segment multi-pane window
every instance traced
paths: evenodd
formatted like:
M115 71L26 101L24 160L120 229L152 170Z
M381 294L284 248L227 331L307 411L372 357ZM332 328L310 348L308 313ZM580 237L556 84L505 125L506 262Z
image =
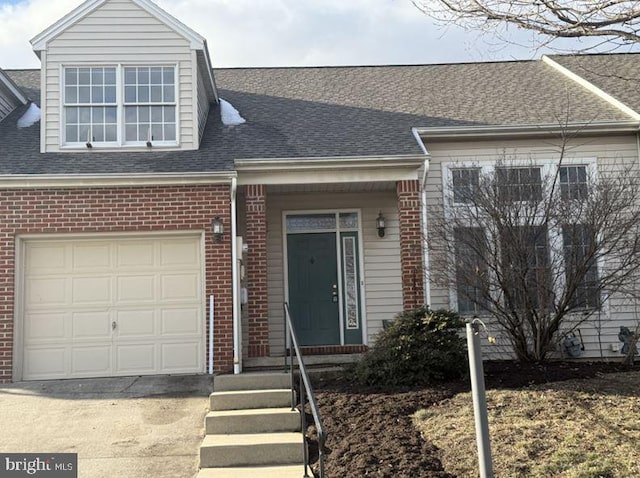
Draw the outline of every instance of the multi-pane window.
M563 200L574 199L580 200L586 198L588 190L587 181L587 171L586 166L561 166L559 169L559 181L561 196Z
M125 142L168 141L175 141L176 133L175 73L173 67L124 67L124 76L125 134Z
M112 66L103 67L65 67L63 79L64 107L64 143L72 145L85 143L114 145L129 144L145 144L150 141L154 144L175 144L177 140L177 125L176 82L175 67L171 66L120 67Z
M568 286L574 286L576 290L573 306L578 308L593 309L599 308L600 302L598 290L598 279L597 264L593 252L592 246L594 242L593 230L586 225L580 224L564 225L562 230L566 280Z
M461 314L478 314L487 309L486 295L488 292L487 265L483 258L486 260L486 237L483 230L478 227L459 227L454 230L455 239L456 283L458 310Z
M454 203L467 203L471 202L473 197L479 186L479 180L480 172L479 168L464 168L451 170L453 190L453 195Z
M116 85L116 67L91 67L89 68L65 68L64 75L64 119L66 143L105 142L117 142L117 108Z
M540 201L542 198L542 187L541 168L537 167L498 167L496 170L496 176L501 198L506 201Z
M507 305L520 309L535 308L545 310L551 306L552 294L552 288L549 245L548 241L547 230L546 226L521 226L504 232L501 240L503 281L511 285L511 297L505 297L511 303Z

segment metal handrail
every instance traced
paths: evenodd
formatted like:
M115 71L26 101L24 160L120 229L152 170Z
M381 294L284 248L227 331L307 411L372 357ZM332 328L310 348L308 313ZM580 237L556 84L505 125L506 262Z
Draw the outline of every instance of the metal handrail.
M305 395L308 399L317 432L319 473L319 478L325 478L324 464L325 456L324 449L327 437L327 433L323 425L318 405L313 390L306 367L303 360L295 330L291 318L288 303L284 302L285 329L285 372L289 369L291 376L291 407L294 411L296 403L295 397L293 357L295 352L297 359L300 376L300 388L299 393L300 397L301 427L302 433L306 435ZM307 441L305 436L304 453L304 478L309 478L309 453ZM287 340L290 342L289 353L287 353Z

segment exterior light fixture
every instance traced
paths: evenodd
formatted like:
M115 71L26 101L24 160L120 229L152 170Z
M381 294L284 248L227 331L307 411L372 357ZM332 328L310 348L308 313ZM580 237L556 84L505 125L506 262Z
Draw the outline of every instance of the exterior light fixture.
M376 227L378 231L378 236L381 238L385 236L385 219L381 211L380 211L377 218L376 219Z
M212 220L211 226L214 239L217 243L221 242L223 237L224 229L223 222L220 217L216 216Z

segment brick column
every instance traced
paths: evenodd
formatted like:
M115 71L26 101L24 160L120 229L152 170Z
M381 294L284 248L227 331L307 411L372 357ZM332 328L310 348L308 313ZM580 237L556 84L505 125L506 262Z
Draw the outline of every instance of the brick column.
M415 180L398 181L396 185L398 204L401 258L403 293L403 305L405 310L424 304L423 267L422 233L421 218L421 198L419 181Z
M246 190L246 241L248 248L246 270L248 297L248 335L249 339L248 348L249 357L260 357L269 356L269 334L267 288L267 234L266 211L266 189L264 185L247 185Z

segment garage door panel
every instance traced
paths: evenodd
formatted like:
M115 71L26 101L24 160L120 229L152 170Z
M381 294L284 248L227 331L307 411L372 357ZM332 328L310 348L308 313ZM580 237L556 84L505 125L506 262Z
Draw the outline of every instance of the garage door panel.
M125 242L117 245L117 263L118 267L124 268L153 267L154 265L154 244L135 242Z
M57 245L39 245L29 248L26 255L28 263L32 264L32 270L41 273L46 273L51 272L58 273L66 267L67 247L63 244L59 244Z
M155 312L153 308L149 310L118 311L116 314L117 334L119 338L138 337L143 336L151 336L155 335Z
M48 313L33 313L29 314L26 321L24 330L25 338L31 342L53 341L65 339L65 323L69 314L63 313Z
M178 373L200 368L200 364L202 355L201 344L199 341L189 341L191 342L171 343L166 343L161 345L161 365L163 370Z
M67 301L66 295L68 282L66 278L62 277L60 278L30 278L25 281L25 285L27 292L26 299L31 306L46 306L48 307L61 305L65 305Z
M202 289L201 236L150 236L43 240L27 240L25 248L23 322L23 379L63 378L99 376L202 372L204 368L204 302Z
M111 320L109 311L106 309L101 311L99 310L84 312L73 312L71 317L72 329L72 339L111 340Z
M107 269L111 267L111 248L109 243L89 244L78 244L73 246L72 262L72 266L74 270L88 269L93 271L101 269Z
M199 263L199 244L188 240L183 240L181 241L165 241L161 243L160 248L161 266L165 267L172 266L182 267L186 266L197 267Z
M73 347L71 354L71 373L75 375L96 376L103 376L108 375L111 369L111 356L112 354L110 346L102 345L104 346Z
M92 304L99 306L109 305L111 301L111 276L100 276L98 277L80 277L72 278L73 302L76 304Z
M116 374L135 374L154 373L159 369L155 366L155 354L156 344L152 343L140 343L129 345L116 345Z
M186 274L175 273L177 274L166 274L161 276L161 300L195 300L199 298L200 294L199 287L199 274L196 273Z
M178 308L176 309L166 309L161 311L161 333L164 338L179 335L199 335L201 332L201 320L199 308Z
M146 275L144 276L126 276L117 278L117 300L119 303L124 302L132 302L139 303L142 301L154 301L155 297L156 281L154 275Z
M67 352L67 347L52 347L50 348L29 348L25 349L24 360L24 374L32 379L61 378L67 376L66 364Z

